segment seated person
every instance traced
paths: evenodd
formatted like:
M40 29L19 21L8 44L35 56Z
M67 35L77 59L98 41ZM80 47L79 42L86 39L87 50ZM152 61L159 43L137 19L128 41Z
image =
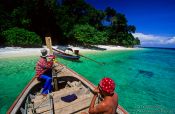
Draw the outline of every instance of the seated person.
M37 76L38 80L42 80L41 79L45 81L45 83L42 89L42 92L40 92L44 95L46 95L51 92L52 87L51 82L52 84L52 69L53 61L55 58L56 57L52 55L48 56L47 55L47 51L48 50L44 49L42 51L41 49L41 54L40 58L37 63L36 66L36 78ZM50 60L47 60L48 59Z
M114 92L115 88L115 83L112 79L108 78L103 78L100 82L97 88L94 90L95 94L91 102L89 110L89 114L116 114L116 110L118 106L118 95ZM99 104L94 107L98 92L103 98L103 99ZM80 114L88 114L84 112L82 113Z

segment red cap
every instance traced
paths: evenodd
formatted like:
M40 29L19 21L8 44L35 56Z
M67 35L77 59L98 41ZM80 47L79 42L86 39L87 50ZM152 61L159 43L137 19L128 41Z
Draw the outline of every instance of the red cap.
M115 87L115 82L110 78L106 78L108 77L104 78L100 81L100 83L99 84L101 89L103 89L101 90L107 93L110 94L114 93Z

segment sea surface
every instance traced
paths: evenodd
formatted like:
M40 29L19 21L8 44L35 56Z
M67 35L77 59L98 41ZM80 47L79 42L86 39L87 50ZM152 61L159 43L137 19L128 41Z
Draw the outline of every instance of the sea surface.
M82 57L80 60L75 62L58 58L57 60L80 74L96 85L98 84L100 80L104 77L110 77L115 81L117 86L115 90L119 96L119 104L132 114L175 114L175 50L171 49L158 49L147 48L143 49L134 50L118 51L104 51L93 53L83 53L83 55L99 62L99 64L90 60L86 59ZM0 114L5 114L8 109L26 85L31 79L35 75L34 68L35 64L39 57L33 56L28 57L4 58L0 59Z

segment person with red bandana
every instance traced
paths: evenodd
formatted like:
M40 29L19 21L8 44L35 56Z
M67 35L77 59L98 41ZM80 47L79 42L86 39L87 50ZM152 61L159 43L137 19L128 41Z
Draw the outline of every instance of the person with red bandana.
M115 88L115 82L110 78L106 78L108 77L104 78L100 81L100 82L98 86L94 91L95 93L91 102L89 110L89 114L116 114L116 112L118 105L118 95L114 92ZM95 104L96 98L97 100L98 92L103 98L103 99L98 105L94 106ZM82 114L88 114L84 112L83 112Z
M44 95L46 95L51 92L52 86L51 84L52 80L52 69L53 61L55 58L55 56L51 55L48 56L47 54L47 50L46 49L42 49L44 50L41 50L41 54L40 58L37 63L36 66L36 77L39 81L43 81L41 80L45 81L44 86L43 86L41 94Z

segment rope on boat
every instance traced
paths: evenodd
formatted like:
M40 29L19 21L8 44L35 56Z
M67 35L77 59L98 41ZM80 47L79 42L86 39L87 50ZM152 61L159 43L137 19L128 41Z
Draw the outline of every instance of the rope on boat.
M41 106L46 100L48 100L48 98L49 97L45 96L41 99L44 99L44 100L36 107L32 110L35 110ZM52 97L52 99L54 95L53 93ZM46 98L45 100L44 98Z
M36 107L33 109L35 110L40 107L43 103L45 101L48 99L45 95L42 99L45 98L47 99L45 99Z

